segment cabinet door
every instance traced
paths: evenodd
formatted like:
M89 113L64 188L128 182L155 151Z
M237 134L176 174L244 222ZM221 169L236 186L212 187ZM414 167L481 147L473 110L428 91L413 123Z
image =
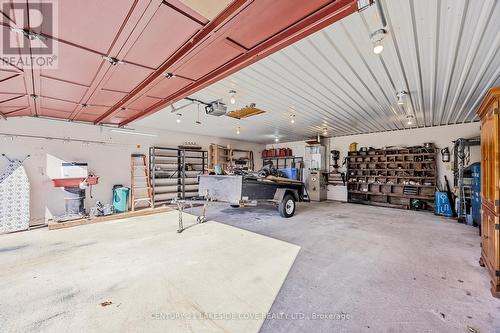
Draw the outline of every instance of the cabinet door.
M482 118L481 125L481 169L482 175L481 179L482 199L483 204L489 209L498 213L500 212L499 202L500 198L499 195L499 146L498 105L498 100L496 103L492 103L490 111Z
M481 230L482 234L482 249L485 255L484 254L485 263L488 268L494 277L495 272L499 270L500 262L500 251L499 244L500 240L498 227L497 227L499 220L498 216L485 207L483 205L482 214L482 226Z

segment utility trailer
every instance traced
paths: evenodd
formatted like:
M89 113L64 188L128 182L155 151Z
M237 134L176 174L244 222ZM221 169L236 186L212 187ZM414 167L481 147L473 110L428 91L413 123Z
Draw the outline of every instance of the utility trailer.
M261 202L271 202L276 205L281 216L285 218L293 217L295 211L297 202L304 201L309 201L304 184L299 181L275 177L259 178L246 175L199 175L199 196L205 197L212 201L225 202L229 203L233 207L240 207L246 204L251 204Z

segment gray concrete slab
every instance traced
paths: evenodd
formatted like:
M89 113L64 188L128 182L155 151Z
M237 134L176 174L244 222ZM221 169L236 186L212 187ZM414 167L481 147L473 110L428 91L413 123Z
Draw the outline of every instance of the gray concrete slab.
M272 314L283 313L289 315L289 319L271 318L265 321L261 329L262 333L321 332L487 332L500 333L500 300L492 298L489 289L489 281L486 271L478 265L480 250L478 229L427 213L391 209L334 202L321 203L299 204L296 215L289 219L282 219L274 208L261 206L237 209L218 204L209 208L208 218L298 245L301 249L271 309ZM321 314L330 315L325 319L317 319Z
M177 233L177 212L171 212L52 231L45 229L0 236L0 332L239 332L257 332L272 304L299 250L298 246L215 222L196 224L193 216L185 216L184 221L188 228L181 234Z

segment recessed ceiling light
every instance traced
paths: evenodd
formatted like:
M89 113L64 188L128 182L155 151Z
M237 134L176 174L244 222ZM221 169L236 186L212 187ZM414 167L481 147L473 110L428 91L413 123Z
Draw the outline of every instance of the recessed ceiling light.
M291 115L290 116L290 121L293 125L295 122L295 115L293 114Z
M182 114L178 113L180 114L177 114L177 118L176 121L178 123L182 122L181 121Z
M236 134L239 135L240 133L240 127L237 127Z
M277 136L275 136L275 142L279 142L279 137Z

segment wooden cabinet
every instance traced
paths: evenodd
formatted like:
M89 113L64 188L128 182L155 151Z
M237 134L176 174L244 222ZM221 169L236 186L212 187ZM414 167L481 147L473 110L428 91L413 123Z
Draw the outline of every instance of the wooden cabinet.
M481 264L485 266L489 272L491 277L491 292L496 297L500 297L500 226L499 222L500 210L500 156L499 151L500 131L499 120L500 86L490 90L480 106L478 113L481 119L481 179L482 213L481 230L482 234L481 241Z

